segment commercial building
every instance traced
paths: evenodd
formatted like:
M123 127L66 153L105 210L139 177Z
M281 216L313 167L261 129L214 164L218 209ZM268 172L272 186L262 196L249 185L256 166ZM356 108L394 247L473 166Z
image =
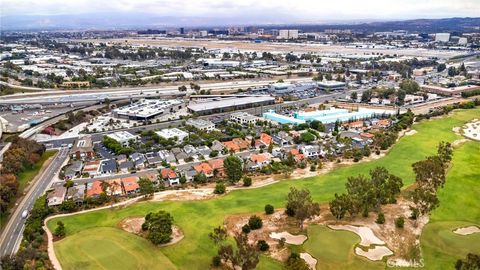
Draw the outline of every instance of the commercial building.
M119 131L109 134L106 135L106 136L114 140L115 140L121 144L126 147L127 146L129 145L130 140L136 141L138 138L138 136L132 134L126 131Z
M450 33L436 33L435 36L435 41L438 42L449 42L450 38Z
M73 146L70 151L71 154L75 159L80 160L87 160L92 159L95 155L95 153L93 149L93 145L92 140L90 135L83 135L85 136L80 136L75 142Z
M317 82L317 85L320 90L329 91L340 91L345 90L346 86L346 83L337 81L321 81Z
M230 121L235 122L239 124L246 125L254 124L261 118L250 114L245 112L235 112L230 115Z
M114 116L118 118L123 118L133 120L140 120L145 121L167 113L175 111L182 108L182 102L178 100L160 100L146 99L142 99L135 103L113 110Z
M476 85L469 85L454 87L448 88L439 86L429 85L423 85L422 84L421 89L426 92L433 93L445 96L459 96L463 93L466 92L464 93L480 90L480 86Z
M299 30L295 29L281 29L283 30L279 30L278 34L278 38L281 39L298 39L298 36Z
M185 137L186 137L189 135L188 133L177 128L166 128L168 129L163 129L159 131L155 132L159 137L166 139L172 139L176 138L176 141L179 142L183 141Z
M188 105L188 111L191 113L195 113L199 115L204 115L238 110L250 108L267 105L271 105L275 103L275 98L268 96L236 96L238 97L223 98L219 97Z
M186 121L186 125L192 126L198 130L209 132L214 130L215 128L215 124L212 122L208 120L200 119L189 119Z

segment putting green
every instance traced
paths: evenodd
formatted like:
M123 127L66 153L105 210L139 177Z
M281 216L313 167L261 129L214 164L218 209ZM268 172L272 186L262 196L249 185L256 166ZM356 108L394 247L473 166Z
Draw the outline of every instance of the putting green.
M57 256L62 258L61 264L63 269L103 269L107 268L112 269L163 269L167 270L176 268L165 255L163 255L159 248L151 244L146 240L142 238L115 228L101 227L84 231L71 236L65 242L66 238L55 243L55 249Z
M288 191L291 186L310 189L314 199L320 202L326 202L332 198L334 193L340 193L344 191L344 184L348 176L359 174L366 174L373 168L377 166L384 166L394 174L402 178L406 186L412 184L414 177L411 164L435 153L437 144L442 140L451 142L462 137L452 133L453 126L460 126L464 123L480 116L480 109L472 110L459 110L444 118L424 121L412 127L419 133L403 137L391 150L385 157L369 162L339 168L325 175L300 180L284 181L258 189L240 190L232 192L219 198L206 201L166 202L144 202L120 209L108 209L77 215L53 219L48 223L49 229L54 229L57 221L61 220L65 223L67 234L65 239L55 244L55 249L59 250L77 240L76 235L80 233L85 237L85 244L93 239L93 234L89 232L99 227L116 227L117 223L126 217L144 215L151 211L166 210L172 214L176 224L182 228L185 238L177 244L159 249L180 269L208 269L212 258L216 253L217 248L208 237L208 233L215 227L222 224L226 215L243 213L262 212L265 204L272 204L277 208L284 207ZM475 201L479 196L478 192L479 188L478 182L474 185L461 187L463 179L458 179L459 175L449 174L446 187L441 196L448 190L449 182L460 183L460 190L469 189L469 193L464 193L468 198L458 198L458 194L452 197L451 207L457 207L449 220L464 220L462 214L470 215L467 221L475 222L475 216L462 211L462 205L457 205L455 199L464 200L475 205ZM463 152L466 147L460 147L455 153L453 168L459 167L465 173L472 173L472 177L480 178L479 173L468 170L476 160L479 165L478 155L470 151ZM69 249L69 257L63 252L57 252L59 259L66 268L72 269L77 268L79 262L85 262L85 255L75 249ZM273 269L281 267L279 262L263 257L258 269ZM111 238L120 237L123 232L117 230L112 232ZM449 213L442 214L433 213L438 216L438 220L444 220ZM106 269L119 269L112 267L108 262L100 265ZM152 248L148 242L142 240L146 251ZM104 256L108 251L96 250L98 256ZM145 253L144 260L148 262L152 258ZM439 211L446 205L441 197L441 205ZM121 269L134 269L125 264ZM478 212L480 207L477 207L476 217L478 222ZM470 157L459 158L467 153ZM429 252L425 251L425 256L429 256Z
M303 246L304 250L317 259L317 269L384 269L386 265L382 262L373 262L359 256L354 253L354 248L360 241L360 237L353 232L345 231L339 231L333 230L325 226L313 225L315 226L309 226L307 232L309 237Z

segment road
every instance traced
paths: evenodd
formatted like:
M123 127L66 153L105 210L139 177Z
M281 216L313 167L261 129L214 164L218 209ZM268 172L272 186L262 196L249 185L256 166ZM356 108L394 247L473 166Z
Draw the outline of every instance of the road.
M68 156L69 148L61 148L49 165L32 185L28 192L19 203L17 208L10 218L4 229L0 238L0 257L7 255L16 253L20 245L23 235L23 231L25 227L25 221L27 220L21 217L23 210L31 211L36 200L39 197L48 189L63 163Z
M147 97L162 96L184 95L187 93L178 91L179 85L153 86L135 87L115 88L93 89L71 90L59 90L47 91L9 95L0 97L0 102L4 104L46 104L67 102L69 103L91 101L102 101L106 98L112 100ZM237 89L241 88L244 89L265 86L278 80L246 80L244 81L235 81L211 83L197 83L202 89L215 91ZM311 78L294 78L290 79L285 79L284 81L293 83L311 81ZM188 85L189 81L184 84ZM188 91L191 92L190 88Z

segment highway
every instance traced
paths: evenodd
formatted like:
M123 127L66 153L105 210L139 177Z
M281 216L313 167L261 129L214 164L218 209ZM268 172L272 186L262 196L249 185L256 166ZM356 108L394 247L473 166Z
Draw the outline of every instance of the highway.
M23 231L25 227L25 223L26 219L22 218L22 212L25 210L30 211L32 208L37 198L39 197L48 189L63 163L68 156L69 148L61 148L49 165L32 185L28 192L19 203L18 207L11 216L0 237L0 257L16 253L20 245L23 235Z
M93 89L67 90L59 90L45 91L30 93L17 94L0 97L1 104L40 104L63 103L67 102L70 103L92 101L90 102L101 101L107 99L114 100L145 97L183 95L187 93L178 91L178 85L168 86L156 86L134 87L115 88ZM215 83L197 83L202 89L216 91L237 89L241 88L244 89L265 86L278 80L246 80L244 81L234 81ZM295 78L291 79L285 79L284 81L293 83L311 81L311 78ZM189 81L183 84L186 85L189 92L193 91L188 87Z

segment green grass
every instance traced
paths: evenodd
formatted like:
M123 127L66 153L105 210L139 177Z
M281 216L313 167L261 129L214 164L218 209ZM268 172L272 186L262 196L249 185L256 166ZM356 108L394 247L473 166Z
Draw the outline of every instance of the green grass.
M336 231L324 226L315 225L308 227L307 231L309 238L303 245L304 250L317 259L317 269L381 269L385 268L385 264L382 262L373 262L354 254L354 248L360 241L360 237L353 232L345 231Z
M100 227L73 235L64 245L60 245L56 251L58 255L64 258L63 269L104 269L105 264L114 269L158 269L167 270L176 268L164 254L156 247L144 239L124 231L120 229L104 227ZM60 244L66 240L60 240Z
M19 183L19 194L21 194L30 181L32 181L38 173L47 159L54 155L57 152L54 150L51 150L47 151L42 155L40 160L34 165L30 168L28 168L22 172L18 174L17 178Z
M367 174L369 170L377 166L384 166L393 173L401 177L406 185L410 184L414 181L411 164L428 156L435 154L438 141L445 140L451 142L461 137L452 133L452 127L458 126L480 115L480 110L458 110L451 116L445 118L427 121L417 124L413 128L419 132L411 136L406 136L401 139L384 158L369 162L339 168L326 175L298 180L287 180L264 188L234 191L220 198L206 201L166 202L144 202L135 204L126 208L104 210L51 220L48 225L52 230L58 220L62 220L65 224L68 236L63 240L54 244L63 267L72 268L77 261L82 261L84 256L75 250L71 250L71 259L67 260L58 250L63 250L64 246L75 240L74 236L81 232L87 237L86 242L91 239L88 232L98 227L116 227L117 223L126 217L144 215L151 211L166 210L172 214L176 224L182 228L185 238L177 244L159 249L180 269L208 269L212 257L217 249L208 237L208 233L216 226L223 224L224 217L230 214L262 212L265 204L269 203L278 208L284 207L287 192L291 186L310 189L314 199L320 202L326 202L333 197L334 192L344 192L344 184L348 176L359 174ZM258 269L272 269L279 268L281 264L263 256ZM113 269L108 263L102 267ZM459 161L456 153L455 167ZM455 181L458 179L451 180L451 173L448 180ZM150 260L146 254L145 259Z
M476 234L464 236L453 233L453 230L460 227L475 225L480 226L480 143L476 142L468 142L454 152L453 165L448 174L445 186L439 193L440 207L433 211L430 216L430 223L426 225L421 238L422 250L425 260L425 264L432 269L439 269L447 266L452 269L457 259L465 258L468 252L480 253L480 234Z

